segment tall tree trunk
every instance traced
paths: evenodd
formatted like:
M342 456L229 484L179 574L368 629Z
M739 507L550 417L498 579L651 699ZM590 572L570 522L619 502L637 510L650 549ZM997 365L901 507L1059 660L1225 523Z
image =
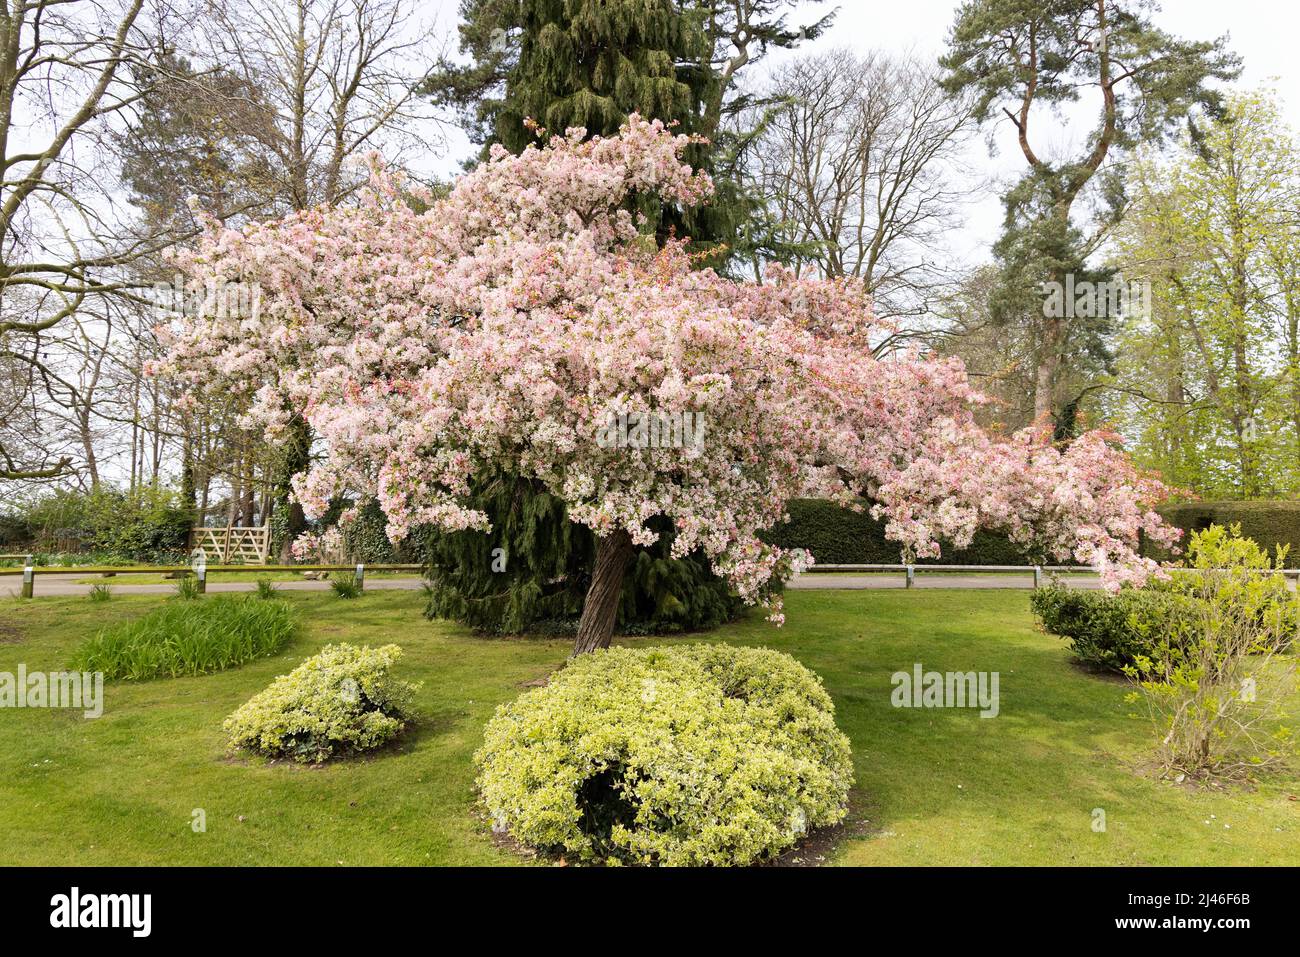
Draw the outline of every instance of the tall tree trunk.
M1046 440L1054 435L1058 417L1058 411L1056 398L1062 347L1061 343L1064 319L1044 317L1039 338L1034 387L1034 409L1035 427Z
M226 513L226 525L231 526L238 525L240 517L240 510L242 499L242 491L240 482L242 477L241 458L237 452L237 457L232 461L229 476L230 487Z
M574 656L609 647L617 617L624 576L635 549L629 534L624 530L620 529L597 541L596 560L591 584L587 593L575 641Z
M289 426L289 434L276 469L273 511L283 510L285 517L278 544L279 560L284 564L292 563L292 544L308 526L301 504L292 499L291 479L297 474L306 470L310 463L311 429L301 415L294 415Z
M252 527L255 523L255 471L254 460L253 439L250 435L245 438L242 486L242 499L240 509L240 524L246 527Z
M1300 309L1289 294L1287 300L1287 363L1290 380L1291 410L1296 450L1297 465L1300 465Z

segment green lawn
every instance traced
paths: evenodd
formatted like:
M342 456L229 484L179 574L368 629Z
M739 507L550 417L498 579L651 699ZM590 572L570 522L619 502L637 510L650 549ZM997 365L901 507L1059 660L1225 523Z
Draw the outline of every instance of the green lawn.
M304 615L304 633L281 655L214 675L107 686L104 717L85 721L78 712L5 709L0 718L0 864L514 864L520 859L495 845L474 814L471 757L493 708L563 661L567 641L478 639L452 624L426 622L419 592L377 591L349 603L327 594L284 593ZM854 749L858 787L853 819L827 854L831 863L860 864L1300 864L1300 784L1291 772L1249 791L1218 793L1177 788L1140 773L1151 729L1128 715L1123 683L1082 674L1071 665L1060 640L1034 632L1026 591L794 591L787 595L787 625L779 631L756 617L705 638L770 646L791 653L823 676ZM397 750L316 770L229 758L221 720L255 692L329 641L397 642L405 649L403 676L424 682L416 703L422 718ZM64 597L0 603L0 671L59 669L79 642L109 620L141 615L161 598L118 596L106 604ZM1000 671L1001 714L984 720L973 710L907 710L890 706L890 674L920 662L929 670ZM206 810L206 833L191 831L195 808ZM1094 833L1092 810L1105 809L1108 829Z

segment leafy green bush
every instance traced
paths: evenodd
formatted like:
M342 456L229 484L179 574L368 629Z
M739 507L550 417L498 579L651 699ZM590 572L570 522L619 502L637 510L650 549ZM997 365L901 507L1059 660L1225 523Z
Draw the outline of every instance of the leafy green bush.
M1255 579L1250 589L1239 588L1235 578L1228 579L1228 592L1214 595L1215 600L1236 602L1233 614L1265 624L1276 619L1276 628L1284 650L1291 645L1300 623L1300 601L1290 587L1282 571L1289 553L1289 545L1276 545L1272 556L1254 540L1243 535L1241 526L1235 524L1229 527L1214 525L1191 534L1183 568L1172 570L1168 581L1156 581L1150 586L1156 590L1192 597L1204 597L1206 572L1236 570Z
M719 645L688 645L644 649L614 648L580 656L543 686L500 708L485 730L485 742L476 755L480 793L496 830L509 830L519 841L552 852L569 852L583 861L664 865L745 864L770 857L795 843L812 828L836 823L845 817L852 767L848 738L835 726L833 705L819 678L790 656L770 650Z
M1173 628L1176 622L1192 613L1189 598L1152 589L1125 590L1113 596L1103 592L1066 588L1059 584L1034 590L1030 603L1044 630L1068 640L1073 654L1081 661L1091 666L1120 674L1141 655L1150 652L1154 641Z
M271 685L231 714L224 723L233 747L272 757L289 757L296 761L319 763L339 753L367 751L379 747L400 734L410 716L409 702L417 687L391 676L391 669L402 653L396 644L373 648L341 644L328 646L289 673L274 680Z
M294 634L296 623L291 608L280 602L256 602L244 597L224 596L205 601L166 604L141 618L104 629L79 648L70 666L76 671L103 672L105 677L135 680L215 672L273 654L285 646Z
M56 549L82 553L92 553L115 564L172 561L184 556L193 516L174 492L146 487L129 493L105 487L94 491L56 490L26 505L20 513L28 540L35 542L38 550Z
M1195 535L1188 552L1192 570L1177 573L1169 587L1196 612L1154 636L1150 649L1123 670L1136 686L1128 700L1145 703L1156 733L1159 760L1166 772L1199 778L1247 778L1262 768L1287 762L1297 754L1291 703L1300 683L1295 656L1283 654L1295 642L1296 602L1280 573L1287 549L1281 547L1273 560L1235 526L1230 530L1213 526Z
M268 600L275 598L279 591L270 578L258 578L256 581L256 595L259 599Z
M1287 549L1281 548L1273 559L1252 540L1242 537L1238 525L1229 529L1215 526L1192 534L1184 567L1169 569L1167 579L1154 579L1144 588L1111 595L1054 586L1034 591L1030 603L1045 631L1069 639L1073 654L1088 664L1122 674L1144 656L1150 657L1157 648L1164 648L1161 658L1169 668L1176 664L1174 659L1200 641L1196 626L1208 612L1199 604L1211 600L1229 617L1250 622L1276 636L1281 651L1290 646L1300 625L1300 603L1281 572ZM1221 590L1207 592L1207 582L1224 581ZM1223 571L1235 572L1227 578L1214 574ZM1218 666L1208 665L1212 678Z

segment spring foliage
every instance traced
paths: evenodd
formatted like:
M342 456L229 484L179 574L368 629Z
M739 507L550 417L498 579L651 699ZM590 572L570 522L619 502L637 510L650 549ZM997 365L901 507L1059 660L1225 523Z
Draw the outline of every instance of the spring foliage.
M1159 737L1158 756L1164 770L1200 778L1238 778L1295 758L1297 751L1294 729L1290 724L1290 704L1300 685L1295 655L1286 653L1295 641L1298 602L1282 575L1284 550L1272 557L1236 530L1214 526L1194 536L1189 546L1189 571L1177 573L1167 587L1187 598L1194 613L1175 620L1172 627L1150 635L1150 649L1123 670L1135 684L1128 700L1144 705Z
M853 773L848 738L835 726L833 705L818 677L788 655L769 650L718 645L689 645L643 649L613 648L578 657L546 685L502 706L485 730L485 742L476 757L481 795L498 831L506 830L525 844L595 862L665 865L747 864L773 855L796 842L811 829L843 820Z

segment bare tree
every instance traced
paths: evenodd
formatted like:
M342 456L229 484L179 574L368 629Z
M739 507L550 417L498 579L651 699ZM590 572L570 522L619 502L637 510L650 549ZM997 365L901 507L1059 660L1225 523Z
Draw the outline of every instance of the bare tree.
M95 169L97 138L147 92L134 82L132 66L149 62L155 52L144 32L144 0L5 0L0 8L0 223L0 354L18 376L6 391L8 399L26 411L16 419L7 417L0 431L0 480L41 480L68 473L75 456L62 450L50 451L44 437L37 394L24 392L50 375L41 357L45 337L105 296L125 291L131 285L119 275L120 267L153 248L156 238L116 227L111 197L103 187L101 171Z
M295 0L277 5L250 0L209 0L201 32L204 50L194 50L195 59L207 58L258 91L257 108L270 108L275 120L261 131L277 164L272 172L278 197L292 210L340 200L355 183L346 176L347 159L383 146L388 161L405 146L440 130L429 105L415 95L433 63L428 32L414 18L419 5L411 0Z
M838 50L800 58L776 71L763 94L783 104L771 114L748 158L748 172L756 193L767 198L767 216L783 225L789 243L810 250L794 266L826 276L860 278L875 298L880 313L891 317L924 313L935 290L948 279L941 238L974 188L960 163L960 151L973 124L970 103L947 95L937 86L935 69L916 57Z

